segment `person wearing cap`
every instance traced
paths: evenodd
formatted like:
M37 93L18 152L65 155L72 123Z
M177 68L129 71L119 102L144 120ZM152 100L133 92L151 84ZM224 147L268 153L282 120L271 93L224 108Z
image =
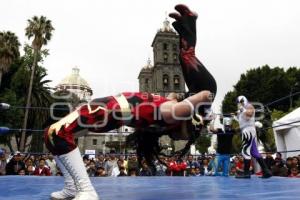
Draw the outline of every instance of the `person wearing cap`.
M3 175L7 174L6 173L6 169L5 171L6 167L6 163L7 164L6 160L5 151L2 149L0 149L0 176Z
M6 175L18 175L18 171L21 169L25 169L25 163L23 162L21 153L18 151L17 150L14 154L12 159L7 163L6 168Z
M272 176L271 172L268 168L264 160L261 155L258 151L256 141L257 141L257 137L255 123L255 109L253 105L249 102L245 96L240 96L237 98L238 110L238 115L237 117L242 135L242 155L244 159L244 173L240 175L237 175L236 178L251 178L250 170L249 170L252 156L256 159L259 164L261 168L263 173L262 178L268 178Z
M216 163L214 175L216 176L220 175L218 171L221 166L222 168L222 176L226 176L226 178L229 174L230 155L232 147L232 141L233 135L237 132L232 128L232 123L233 119L230 117L224 117L223 120L223 129L221 128L216 129L215 130L213 126L210 126L210 131L211 131L215 134L217 134L217 146L216 153L217 151L216 157L217 161Z

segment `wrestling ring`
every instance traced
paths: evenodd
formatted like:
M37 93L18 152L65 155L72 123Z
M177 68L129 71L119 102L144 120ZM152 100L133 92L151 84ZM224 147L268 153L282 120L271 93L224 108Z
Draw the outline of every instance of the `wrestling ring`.
M233 177L215 177L203 176L201 177L118 177L114 178L108 177L92 177L91 179L94 186L99 195L101 200L115 200L119 199L126 200L187 200L210 199L220 199L224 200L241 199L247 200L258 199L270 200L281 199L298 199L300 195L300 179L294 178L273 177L269 179L262 179L254 176L250 179L236 179ZM54 191L59 190L63 187L63 177L13 176L2 176L0 179L0 200L39 200L50 199L50 193Z

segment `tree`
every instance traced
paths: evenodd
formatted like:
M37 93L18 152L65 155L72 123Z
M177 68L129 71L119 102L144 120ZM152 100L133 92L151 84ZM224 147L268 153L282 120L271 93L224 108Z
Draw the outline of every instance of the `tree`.
M34 59L33 50L29 45L25 45L24 50L25 54L13 64L11 70L4 76L6 86L4 91L0 91L0 100L8 103L13 106L9 111L0 113L0 123L11 128L19 128L23 125L20 123L24 118L24 109L19 108L24 106L26 101L26 96L30 80L31 68ZM34 83L32 90L31 102L33 107L38 107L41 109L31 109L27 124L28 129L42 129L49 118L49 110L44 108L49 108L53 101L48 84L50 81L46 79L47 72L42 66L38 65L35 71ZM43 146L41 142L42 138L42 134L36 133L32 135L32 132L27 132L25 139L25 144L29 136L33 135L30 147L34 147L30 150L41 151ZM20 148L20 131L14 131L8 136L2 138L3 143L9 145L10 139L14 133L15 138L18 149ZM38 55L37 59L39 63L43 63L43 58L47 56L49 51L43 50Z
M25 34L28 38L29 39L33 37L34 37L33 41L32 42L32 47L34 51L34 59L31 71L30 82L28 90L28 94L27 97L25 114L24 118L23 129L21 136L20 146L20 150L23 151L25 150L25 139L27 124L29 112L29 108L31 105L31 98L33 83L33 81L35 73L35 69L37 65L37 61L39 52L40 52L43 45L46 45L51 38L52 36L52 32L54 29L50 20L47 20L47 18L43 16L39 17L35 16L33 18L28 20L28 25L25 30Z
M14 61L15 60L20 56L19 49L20 44L16 35L13 33L9 31L5 32L6 31L0 32L0 87L3 74L7 72L8 72L9 68Z

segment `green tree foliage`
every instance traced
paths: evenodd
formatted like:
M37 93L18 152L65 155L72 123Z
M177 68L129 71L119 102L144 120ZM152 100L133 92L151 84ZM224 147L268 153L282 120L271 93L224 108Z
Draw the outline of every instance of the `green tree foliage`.
M3 77L4 81L0 91L0 101L8 103L13 106L20 107L24 107L28 91L30 75L30 69L34 60L33 48L25 44L24 50L25 54L14 62L8 72ZM46 79L47 73L45 69L40 65L38 65L34 77L35 81L33 85L32 95L31 97L32 107L40 107L44 109L31 109L29 114L28 125L27 129L42 129L49 118L49 110L43 108L49 108L53 101L48 84L50 81ZM24 109L12 107L11 109L0 113L0 122L1 126L6 126L12 128L21 128L24 117ZM32 135L32 140L29 151L41 151L43 147L43 135L40 133L27 132L26 136L26 140ZM14 136L18 147L20 144L20 132L12 132L12 134L0 137L0 142L11 146L10 142L12 137ZM39 63L42 64L44 59L48 54L48 50L43 50L38 56Z
M208 147L209 147L211 142L210 141L211 137L208 135L200 135L195 142L196 148L200 153L203 153L207 152Z
M295 68L290 68L286 71L282 68L277 67L271 68L267 65L258 68L252 69L241 75L240 79L234 87L234 90L226 94L222 104L223 111L230 112L234 112L236 108L235 105L235 100L238 95L245 95L250 101L255 102L260 102L264 104L267 104L280 98L286 96L290 95L291 90L295 92L300 90L300 87L293 87L297 82L300 83L300 69ZM288 97L287 99L271 105L269 107L271 110L276 108L276 109L284 111L288 111L290 107L290 102ZM298 95L298 97L294 97L295 102L300 99Z
M9 31L2 31L4 32L0 32L0 87L1 85L2 75L8 72L10 67L14 61L18 58L19 58L20 53L19 52L19 48L20 44L16 35L13 33Z

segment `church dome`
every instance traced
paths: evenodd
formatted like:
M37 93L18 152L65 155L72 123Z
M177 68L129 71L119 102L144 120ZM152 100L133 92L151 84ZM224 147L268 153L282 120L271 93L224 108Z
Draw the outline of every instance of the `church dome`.
M151 61L150 58L148 58L147 63L143 68L144 69L150 69L154 67L151 65Z
M84 87L90 88L90 87L86 80L82 78L79 74L80 69L76 67L75 67L73 68L72 69L72 73L64 78L59 84L60 85L76 85Z
M72 67L72 73L64 78L55 88L56 91L67 90L75 94L82 100L89 100L91 97L93 93L93 92L87 81L81 77L79 73L80 69L78 67L74 67L73 69Z

